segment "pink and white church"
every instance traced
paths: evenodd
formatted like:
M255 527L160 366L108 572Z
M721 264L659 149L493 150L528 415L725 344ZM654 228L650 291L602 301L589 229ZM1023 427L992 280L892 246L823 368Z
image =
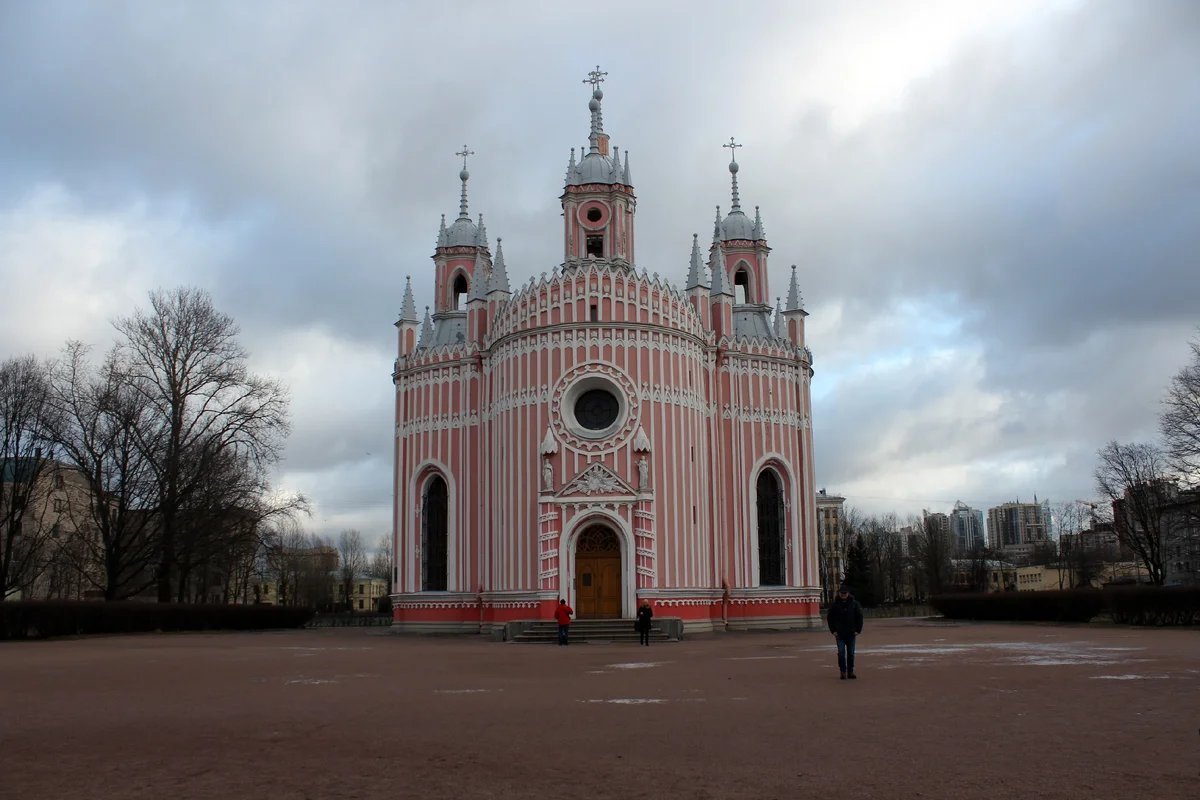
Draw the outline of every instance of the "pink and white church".
M469 218L465 146L459 214L436 238L434 310L418 320L410 281L403 298L395 366L394 543L396 578L392 599L395 631L488 631L514 621L550 618L560 597L574 607L578 618L632 618L641 600L652 601L657 617L681 617L685 630L809 626L818 621L819 588L810 389L813 356L805 344L803 305L793 266L785 306L770 304L768 246L758 208L751 219L740 206L735 146L730 140L732 192L729 214L717 216L706 258L693 235L686 287L678 288L637 266L636 209L628 155L611 144L602 121L602 71L591 72L590 129L587 152L571 152L562 193L563 262L516 289L511 286L500 239L492 251L482 218Z

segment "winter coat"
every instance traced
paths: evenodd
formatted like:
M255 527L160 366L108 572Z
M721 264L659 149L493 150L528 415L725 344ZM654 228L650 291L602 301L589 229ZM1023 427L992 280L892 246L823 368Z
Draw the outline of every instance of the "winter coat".
M570 624L570 619L573 609L569 606L565 604L560 604L556 607L554 616L558 625L562 626Z
M640 606L637 611L636 630L640 632L646 632L650 630L651 624L651 620L653 613L651 606Z
M861 633L863 626L863 616L862 607L853 595L849 595L844 599L836 595L827 612L827 621L830 632L842 637L848 637Z

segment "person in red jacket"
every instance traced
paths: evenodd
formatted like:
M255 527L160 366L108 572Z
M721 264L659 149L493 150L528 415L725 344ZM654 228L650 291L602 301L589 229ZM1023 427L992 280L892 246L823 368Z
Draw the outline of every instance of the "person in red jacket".
M558 645L563 646L568 645L568 636L571 617L573 613L573 609L566 603L565 599L560 599L558 607L556 608L554 616L558 625Z

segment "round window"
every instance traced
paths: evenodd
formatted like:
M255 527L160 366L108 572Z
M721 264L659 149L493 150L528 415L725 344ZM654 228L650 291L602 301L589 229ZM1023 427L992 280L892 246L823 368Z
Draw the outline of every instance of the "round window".
M591 222L598 222L602 217L602 213L600 209L596 207L593 207L587 210L586 215L587 220Z
M574 413L577 422L584 428L591 431L602 431L607 429L615 423L620 413L620 404L617 398L610 392L604 389L591 389L582 393L575 402Z

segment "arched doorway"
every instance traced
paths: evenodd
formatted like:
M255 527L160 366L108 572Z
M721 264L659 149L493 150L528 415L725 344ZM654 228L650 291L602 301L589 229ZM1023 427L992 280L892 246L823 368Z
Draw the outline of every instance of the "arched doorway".
M764 469L757 479L757 518L759 577L759 586L777 586L786 584L785 537L783 494L778 475L772 469Z
M448 493L446 481L439 474L429 478L422 496L421 579L421 591L446 591L448 587Z
M581 532L577 541L575 563L576 589L576 616L581 619L609 619L620 618L622 613L621 558L620 539L612 529L603 525L591 525Z

